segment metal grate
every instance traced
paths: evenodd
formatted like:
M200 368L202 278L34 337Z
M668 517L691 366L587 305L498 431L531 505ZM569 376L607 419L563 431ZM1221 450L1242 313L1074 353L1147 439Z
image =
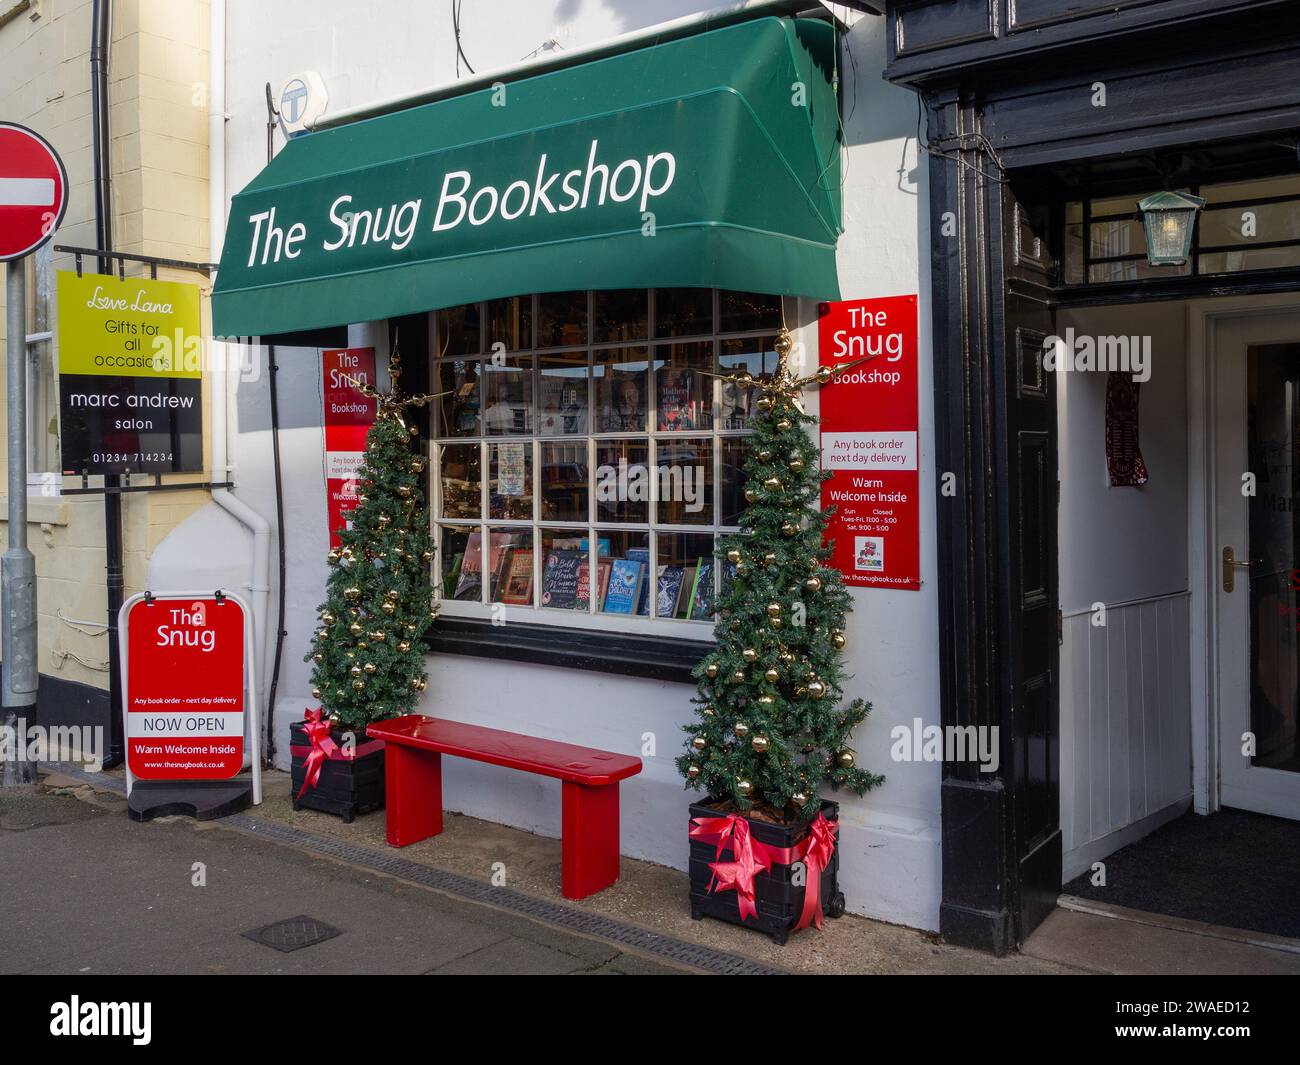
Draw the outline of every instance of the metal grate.
M488 904L582 934L593 936L710 973L722 975L789 975L785 970L764 965L747 958L655 933L631 924L443 870L429 867L405 858L341 840L316 835L276 821L242 813L225 817L217 823L278 843L290 845L425 886L456 897ZM49 769L124 794L124 782L65 764L50 764Z
M241 933L243 937L285 953L312 946L340 935L341 931L317 919L304 915L299 915Z

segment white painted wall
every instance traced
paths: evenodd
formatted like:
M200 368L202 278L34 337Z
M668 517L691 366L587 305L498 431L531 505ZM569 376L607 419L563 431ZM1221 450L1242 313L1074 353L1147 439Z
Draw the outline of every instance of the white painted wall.
M858 590L847 632L850 691L875 703L874 714L853 739L860 765L887 774L885 786L863 799L841 797L842 884L850 910L925 929L937 929L940 891L939 764L892 765L889 759L891 725L939 721L931 346L928 271L920 261L929 244L925 173L916 156L914 95L880 80L886 56L883 20L863 17L848 38L846 130L850 147L844 177L846 231L839 244L840 284L846 299L919 292L921 341L921 522L923 591ZM656 735L658 752L623 790L623 853L684 869L688 797L671 761L680 748L680 727L691 715L692 686L457 656L437 656L430 661L430 691L423 712L636 754L646 732ZM270 4L233 0L229 3L227 190L242 188L265 163L263 84L300 69L318 70L329 88L331 111L428 86L453 78L450 24L445 5L311 3L295 0ZM308 671L302 659L324 589L326 541L322 451L320 362L315 352L279 353L288 569L285 655L276 712L280 765L287 764L287 726L312 704ZM515 2L465 7L464 45L477 69L516 62L553 34L570 47L709 6L691 2ZM559 783L452 758L444 766L447 807L556 837L561 829ZM265 381L240 385L235 443L239 495L264 514L274 515ZM216 540L223 530L194 521L155 555L156 588L200 553L240 555L235 539ZM350 344L374 344L385 355L381 327L352 326ZM231 561L231 575L246 578L246 564ZM816 345L815 325L803 329L805 343ZM816 320L810 305L802 321Z
M1105 460L1104 415L1106 377L1105 373L1057 373L1061 502L1059 514L1060 604L1065 617L1060 669L1061 816L1065 880L1188 808L1192 789L1188 589L1187 412L1185 306L1172 300L1143 306L1092 308L1058 315L1058 334L1072 327L1077 335L1151 336L1153 364L1150 380L1141 386L1139 417L1141 450L1150 477L1142 487L1110 487ZM1105 627L1092 624L1095 603L1106 605Z

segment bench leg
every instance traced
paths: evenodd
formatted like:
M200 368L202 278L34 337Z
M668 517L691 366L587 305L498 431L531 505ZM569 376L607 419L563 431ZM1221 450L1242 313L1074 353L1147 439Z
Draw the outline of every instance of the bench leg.
M385 774L387 839L390 845L401 847L441 833L443 821L440 753L405 748L391 743L385 747Z
M562 893L565 898L581 899L612 885L619 878L619 787L617 783L600 786L586 786L565 781L563 787L562 846Z

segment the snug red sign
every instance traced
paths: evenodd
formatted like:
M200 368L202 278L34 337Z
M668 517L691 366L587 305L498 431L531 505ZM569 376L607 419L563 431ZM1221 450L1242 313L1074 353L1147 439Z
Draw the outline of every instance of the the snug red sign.
M917 591L921 587L919 521L917 299L916 295L828 303L819 322L819 356L821 366L847 366L820 393L821 465L833 475L822 485L822 506L837 508L826 533L834 542L834 562L847 584Z
M376 403L356 388L358 383L374 386L376 377L375 351L372 347L323 350L324 420L328 520L331 548L338 548L341 542L340 533L348 524L350 513L357 505L357 472L363 463L367 434L376 417Z
M230 597L191 599L140 599L127 611L126 716L127 761L130 772L140 780L228 779L239 773L243 765L245 722L246 623L243 606Z

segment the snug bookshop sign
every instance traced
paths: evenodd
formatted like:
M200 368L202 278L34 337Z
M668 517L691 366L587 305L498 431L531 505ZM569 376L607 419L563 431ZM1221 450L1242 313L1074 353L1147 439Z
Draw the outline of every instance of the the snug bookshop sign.
M65 474L106 474L190 472L202 470L202 343L199 288L182 283L63 272L58 275L58 342L59 346L61 467Z

